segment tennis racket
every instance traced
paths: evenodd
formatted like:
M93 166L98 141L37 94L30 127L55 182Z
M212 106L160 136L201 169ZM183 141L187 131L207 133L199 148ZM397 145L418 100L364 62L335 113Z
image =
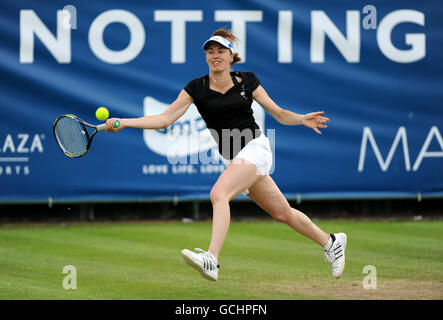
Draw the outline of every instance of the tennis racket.
M90 124L71 114L61 116L56 119L53 125L53 132L58 145L64 154L72 158L78 158L84 156L89 150L93 139L97 133L105 130L107 124L94 125ZM120 123L116 120L113 125L115 127L119 127Z

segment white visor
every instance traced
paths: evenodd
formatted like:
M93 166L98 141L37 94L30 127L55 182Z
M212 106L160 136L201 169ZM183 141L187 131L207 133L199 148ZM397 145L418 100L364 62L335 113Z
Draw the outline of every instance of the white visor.
M203 44L203 49L205 50L208 43L211 42L216 42L227 48L231 50L232 53L234 53L233 46L231 42L225 38L220 36L214 36L210 38Z

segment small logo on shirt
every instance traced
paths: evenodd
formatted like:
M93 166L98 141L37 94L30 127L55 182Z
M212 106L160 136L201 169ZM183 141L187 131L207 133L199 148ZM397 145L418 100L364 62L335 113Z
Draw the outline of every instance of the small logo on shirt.
M249 98L247 96L245 91L243 90L240 94L244 99L249 100Z

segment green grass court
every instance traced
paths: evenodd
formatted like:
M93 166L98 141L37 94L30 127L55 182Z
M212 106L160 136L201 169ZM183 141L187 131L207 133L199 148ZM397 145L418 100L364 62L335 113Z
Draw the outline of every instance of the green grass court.
M233 221L219 261L221 266L218 282L210 282L201 277L199 273L185 264L180 255L181 249L200 247L206 250L210 239L211 221L191 223L171 222L105 222L62 224L0 226L0 299L155 299L168 300L197 299L246 300L281 299L443 299L443 221L381 221L329 220L314 221L326 232L346 232L348 236L346 268L340 280L333 280L329 264L323 261L323 251L321 247L283 224L270 221ZM377 289L363 290L362 282L365 276L362 269L367 265L375 265L377 273ZM75 266L77 273L77 289L63 289L63 279L69 275L62 272L65 265Z

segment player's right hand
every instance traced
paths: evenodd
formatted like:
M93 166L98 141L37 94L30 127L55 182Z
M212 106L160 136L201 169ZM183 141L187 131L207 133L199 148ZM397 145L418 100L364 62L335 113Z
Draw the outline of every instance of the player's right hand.
M105 131L107 132L111 132L115 133L123 129L124 127L123 121L121 119L117 118L110 118L106 120L106 126ZM117 127L115 125L115 121L119 121L117 122L121 124Z

